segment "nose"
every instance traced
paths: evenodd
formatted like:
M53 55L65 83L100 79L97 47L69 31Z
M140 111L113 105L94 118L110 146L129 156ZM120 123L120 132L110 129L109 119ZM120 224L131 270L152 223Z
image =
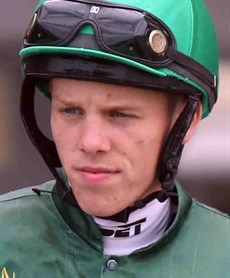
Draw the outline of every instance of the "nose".
M111 144L109 136L109 131L105 123L104 125L103 120L94 118L93 119L89 118L85 119L81 126L79 147L81 151L89 154L93 154L106 152L110 151L111 147Z

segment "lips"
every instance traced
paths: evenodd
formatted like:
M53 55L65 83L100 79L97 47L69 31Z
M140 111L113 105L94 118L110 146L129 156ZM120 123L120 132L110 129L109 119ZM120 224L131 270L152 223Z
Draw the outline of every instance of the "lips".
M82 166L84 167L80 167L76 168L77 172L82 180L85 182L90 183L100 183L110 179L116 176L119 172L119 171L112 169L104 167L98 167L86 166Z
M85 166L77 168L79 171L93 173L97 174L98 172L98 174L101 173L116 173L117 171L107 168L103 167L94 167L88 166Z

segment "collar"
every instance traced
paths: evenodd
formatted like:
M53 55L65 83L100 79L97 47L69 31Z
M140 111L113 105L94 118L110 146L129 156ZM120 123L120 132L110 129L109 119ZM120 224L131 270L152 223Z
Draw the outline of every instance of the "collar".
M93 217L94 220L98 225L103 237L104 255L123 256L128 255L141 248L148 246L152 244L161 238L165 231L171 219L171 205L170 198L169 198L163 202L160 202L156 199L153 200L140 209L134 210L130 215L128 220L124 225L123 221L120 222L109 219L104 219L97 217Z

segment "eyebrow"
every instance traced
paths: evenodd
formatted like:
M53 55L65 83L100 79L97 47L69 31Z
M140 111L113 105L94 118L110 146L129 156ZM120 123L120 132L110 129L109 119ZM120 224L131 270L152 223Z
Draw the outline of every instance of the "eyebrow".
M102 109L108 110L106 109L111 110L109 109L115 110L130 111L130 112L142 109L144 109L146 108L142 105L132 105L128 103L126 104L116 104L112 105L114 104L107 106L109 107L105 107Z
M107 102L105 106L103 103L102 103L100 108L104 110L111 109L117 110L116 109L128 110L145 109L145 105L141 104L138 104L126 101L112 100L111 102ZM63 99L62 96L55 96L51 99L66 105L81 106L82 104L81 100L76 100L69 98Z

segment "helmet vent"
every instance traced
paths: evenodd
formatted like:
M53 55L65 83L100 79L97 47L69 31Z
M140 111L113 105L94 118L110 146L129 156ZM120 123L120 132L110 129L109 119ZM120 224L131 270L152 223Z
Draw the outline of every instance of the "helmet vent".
M158 30L154 30L150 33L149 38L149 43L151 48L154 52L158 54L162 54L165 50L167 46L167 41L166 37L162 31Z

